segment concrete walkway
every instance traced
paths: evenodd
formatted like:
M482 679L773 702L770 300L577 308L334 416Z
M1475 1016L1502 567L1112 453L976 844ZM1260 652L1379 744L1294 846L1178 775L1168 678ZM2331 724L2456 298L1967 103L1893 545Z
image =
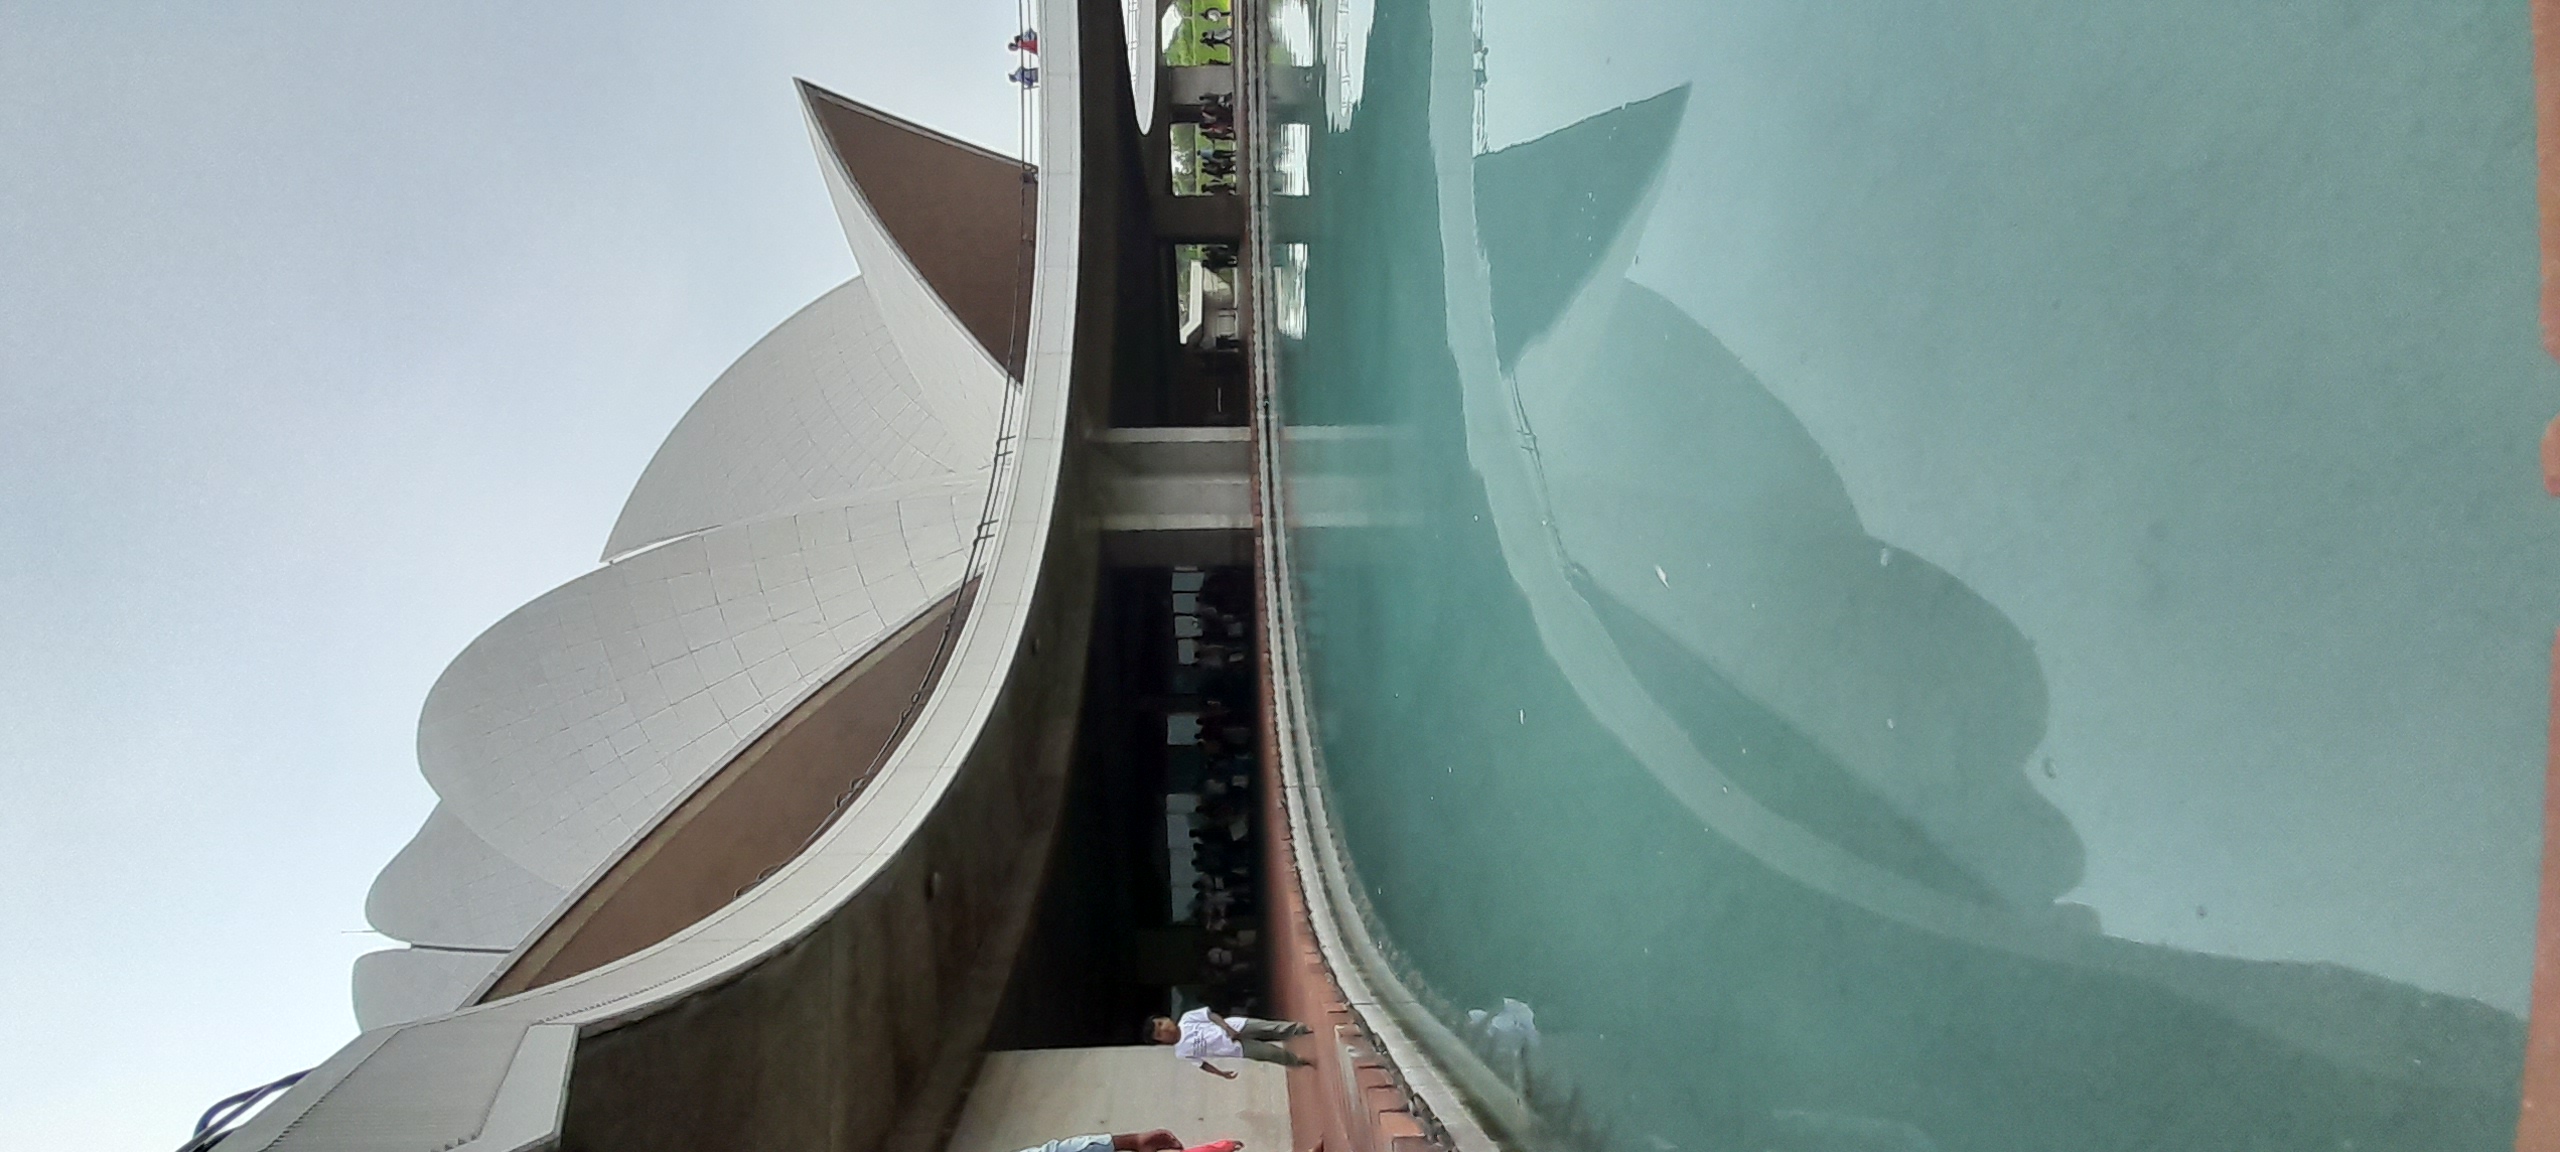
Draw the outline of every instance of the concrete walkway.
M1240 1139L1248 1152L1290 1152L1289 1113L1285 1073L1277 1067L1242 1061L1218 1062L1240 1073L1233 1082L1215 1077L1175 1058L1170 1049L1153 1045L989 1052L955 1130L948 1152L1018 1152L1053 1138L1099 1132L1118 1133L1166 1127L1191 1146L1222 1138Z

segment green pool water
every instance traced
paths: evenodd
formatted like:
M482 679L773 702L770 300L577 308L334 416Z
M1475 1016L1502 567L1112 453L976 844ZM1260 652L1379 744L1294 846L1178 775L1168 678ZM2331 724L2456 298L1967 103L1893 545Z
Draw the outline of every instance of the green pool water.
M2560 509L2539 492L2535 440L2560 403L2560 372L2539 350L2528 14L2524 3L1715 2L1620 4L1377 2L1374 14L1317 6L1305 28L1316 64L1278 114L1311 127L1306 195L1274 203L1278 250L1302 244L1304 316L1282 350L1295 577L1324 781L1379 934L1451 1022L1512 997L1535 1010L1533 1053L1484 1045L1544 1116L1536 1143L1639 1151L1879 1149L2494 1149L2512 1145L2531 950Z

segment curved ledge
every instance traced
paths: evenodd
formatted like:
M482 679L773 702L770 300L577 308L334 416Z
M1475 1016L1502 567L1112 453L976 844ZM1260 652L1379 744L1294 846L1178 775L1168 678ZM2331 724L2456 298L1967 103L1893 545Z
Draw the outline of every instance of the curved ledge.
M1504 1143L1525 1148L1535 1120L1494 1073L1403 984L1364 920L1356 884L1326 808L1321 767L1301 665L1289 526L1300 522L1290 507L1283 461L1285 431L1275 394L1277 333L1262 302L1273 299L1267 177L1258 172L1248 178L1250 298L1253 453L1252 473L1258 585L1270 761L1277 778L1276 806L1286 823L1285 851L1319 959L1342 997L1337 1011L1369 1036L1418 1120L1430 1124L1418 1133L1452 1152L1493 1152ZM1270 138L1262 64L1267 55L1252 43L1237 55L1245 62L1244 111L1256 140ZM1336 1068L1349 1081L1352 1068Z

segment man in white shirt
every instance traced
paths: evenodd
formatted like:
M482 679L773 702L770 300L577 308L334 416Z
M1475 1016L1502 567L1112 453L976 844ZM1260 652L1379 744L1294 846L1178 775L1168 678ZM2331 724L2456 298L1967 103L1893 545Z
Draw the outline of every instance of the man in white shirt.
M1303 1023L1220 1016L1203 1007L1190 1011L1178 1019L1158 1015L1150 1020L1150 1036L1156 1043L1174 1045L1176 1057L1194 1063L1207 1072L1230 1080L1238 1074L1209 1063L1211 1059L1247 1059L1293 1067L1311 1063L1282 1046L1280 1041L1310 1033Z

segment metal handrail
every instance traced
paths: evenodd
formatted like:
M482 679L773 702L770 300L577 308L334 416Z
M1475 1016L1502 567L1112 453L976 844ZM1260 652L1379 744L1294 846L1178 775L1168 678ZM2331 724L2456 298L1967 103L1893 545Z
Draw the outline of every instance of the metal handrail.
M198 1120L190 1138L178 1148L177 1152L203 1152L214 1147L235 1130L237 1125L259 1104L303 1079L311 1070L305 1069L222 1099L207 1109Z

